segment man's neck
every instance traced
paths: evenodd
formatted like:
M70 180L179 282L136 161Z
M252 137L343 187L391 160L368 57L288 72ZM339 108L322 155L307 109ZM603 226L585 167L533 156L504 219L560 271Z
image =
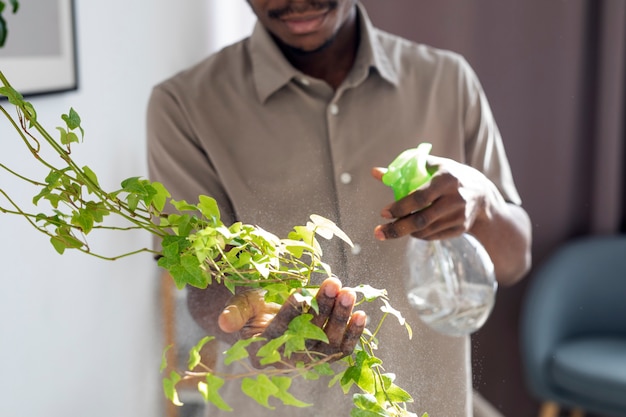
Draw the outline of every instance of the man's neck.
M289 62L296 68L305 74L326 81L335 91L348 75L355 61L360 38L360 30L356 11L344 24L339 30L334 38L325 46L316 51L308 52L297 51L277 41L279 47Z

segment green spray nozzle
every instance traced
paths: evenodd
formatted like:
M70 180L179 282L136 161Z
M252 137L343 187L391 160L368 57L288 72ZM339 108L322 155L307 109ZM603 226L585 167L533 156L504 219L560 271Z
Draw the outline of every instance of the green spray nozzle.
M424 142L413 148L404 151L388 166L388 170L382 177L382 182L393 189L394 195L396 201L402 199L425 183L431 178L431 174L427 171L426 161L427 157L431 150L432 144Z

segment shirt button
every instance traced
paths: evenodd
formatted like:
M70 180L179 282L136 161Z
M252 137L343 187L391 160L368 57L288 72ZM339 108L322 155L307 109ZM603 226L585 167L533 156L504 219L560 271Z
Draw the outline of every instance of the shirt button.
M353 255L358 255L360 254L362 249L360 245L355 243L352 248L351 251Z
M338 105L333 103L329 107L329 111L331 115L336 115L339 113L339 109Z
M351 183L352 179L351 174L349 173L345 172L340 175L340 179L341 183L346 185Z

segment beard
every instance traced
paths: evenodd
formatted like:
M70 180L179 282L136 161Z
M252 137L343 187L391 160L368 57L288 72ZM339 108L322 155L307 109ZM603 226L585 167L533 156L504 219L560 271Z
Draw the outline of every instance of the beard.
M275 42L279 45L280 49L289 54L296 56L306 56L313 55L328 48L335 41L336 35L334 35L328 39L320 46L312 50L308 50L293 46L288 44L284 42L280 39L272 34L271 35Z
M313 11L323 10L332 11L338 7L338 2L335 0L310 0L302 2L296 2L290 1L285 7L273 9L268 11L268 17L276 19L280 19L285 16L292 14L298 14ZM284 42L276 37L274 37L275 41L279 44L281 48L288 53L298 56L305 56L315 54L329 47L334 41L337 35L335 33L321 45L313 50L307 50L284 43Z

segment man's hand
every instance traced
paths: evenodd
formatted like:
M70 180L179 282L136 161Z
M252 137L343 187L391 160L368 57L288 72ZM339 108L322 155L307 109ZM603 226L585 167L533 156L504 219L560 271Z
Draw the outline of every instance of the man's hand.
M311 322L323 329L329 339L328 343L315 341L307 347L310 352L315 352L325 356L334 356L338 359L352 353L365 327L366 316L362 311L352 312L357 295L350 289L342 288L340 280L333 278L328 278L322 284L316 296L320 314L315 314ZM218 318L218 323L221 330L227 333L239 332L240 338L249 338L255 336L260 336L270 340L279 337L286 331L291 320L303 313L302 304L293 296L286 301L282 307L277 304L265 302L262 292L257 290L250 290L238 294L231 298ZM293 363L300 361L306 362L311 359L306 355L292 355L288 360ZM261 346L251 346L251 360L254 366L261 367L253 352Z
M410 235L417 238L429 240L450 238L470 231L477 221L489 221L494 209L504 209L506 203L493 183L476 169L449 159L429 155L428 160L428 171L436 170L430 181L404 198L385 207L381 212L382 217L393 221L387 224L378 226L375 230L376 239L383 240ZM385 168L374 168L371 174L380 181L385 172Z
M380 215L391 222L376 227L374 231L375 237L380 240L392 239L408 235L425 240L433 240L451 238L466 232L471 234L479 240L488 252L494 264L497 279L500 284L511 285L523 277L531 266L531 225L527 212L520 206L506 202L494 183L478 170L450 159L429 155L427 160L428 172L435 172L429 181L404 198L383 208ZM381 181L385 168L374 168L371 174Z

